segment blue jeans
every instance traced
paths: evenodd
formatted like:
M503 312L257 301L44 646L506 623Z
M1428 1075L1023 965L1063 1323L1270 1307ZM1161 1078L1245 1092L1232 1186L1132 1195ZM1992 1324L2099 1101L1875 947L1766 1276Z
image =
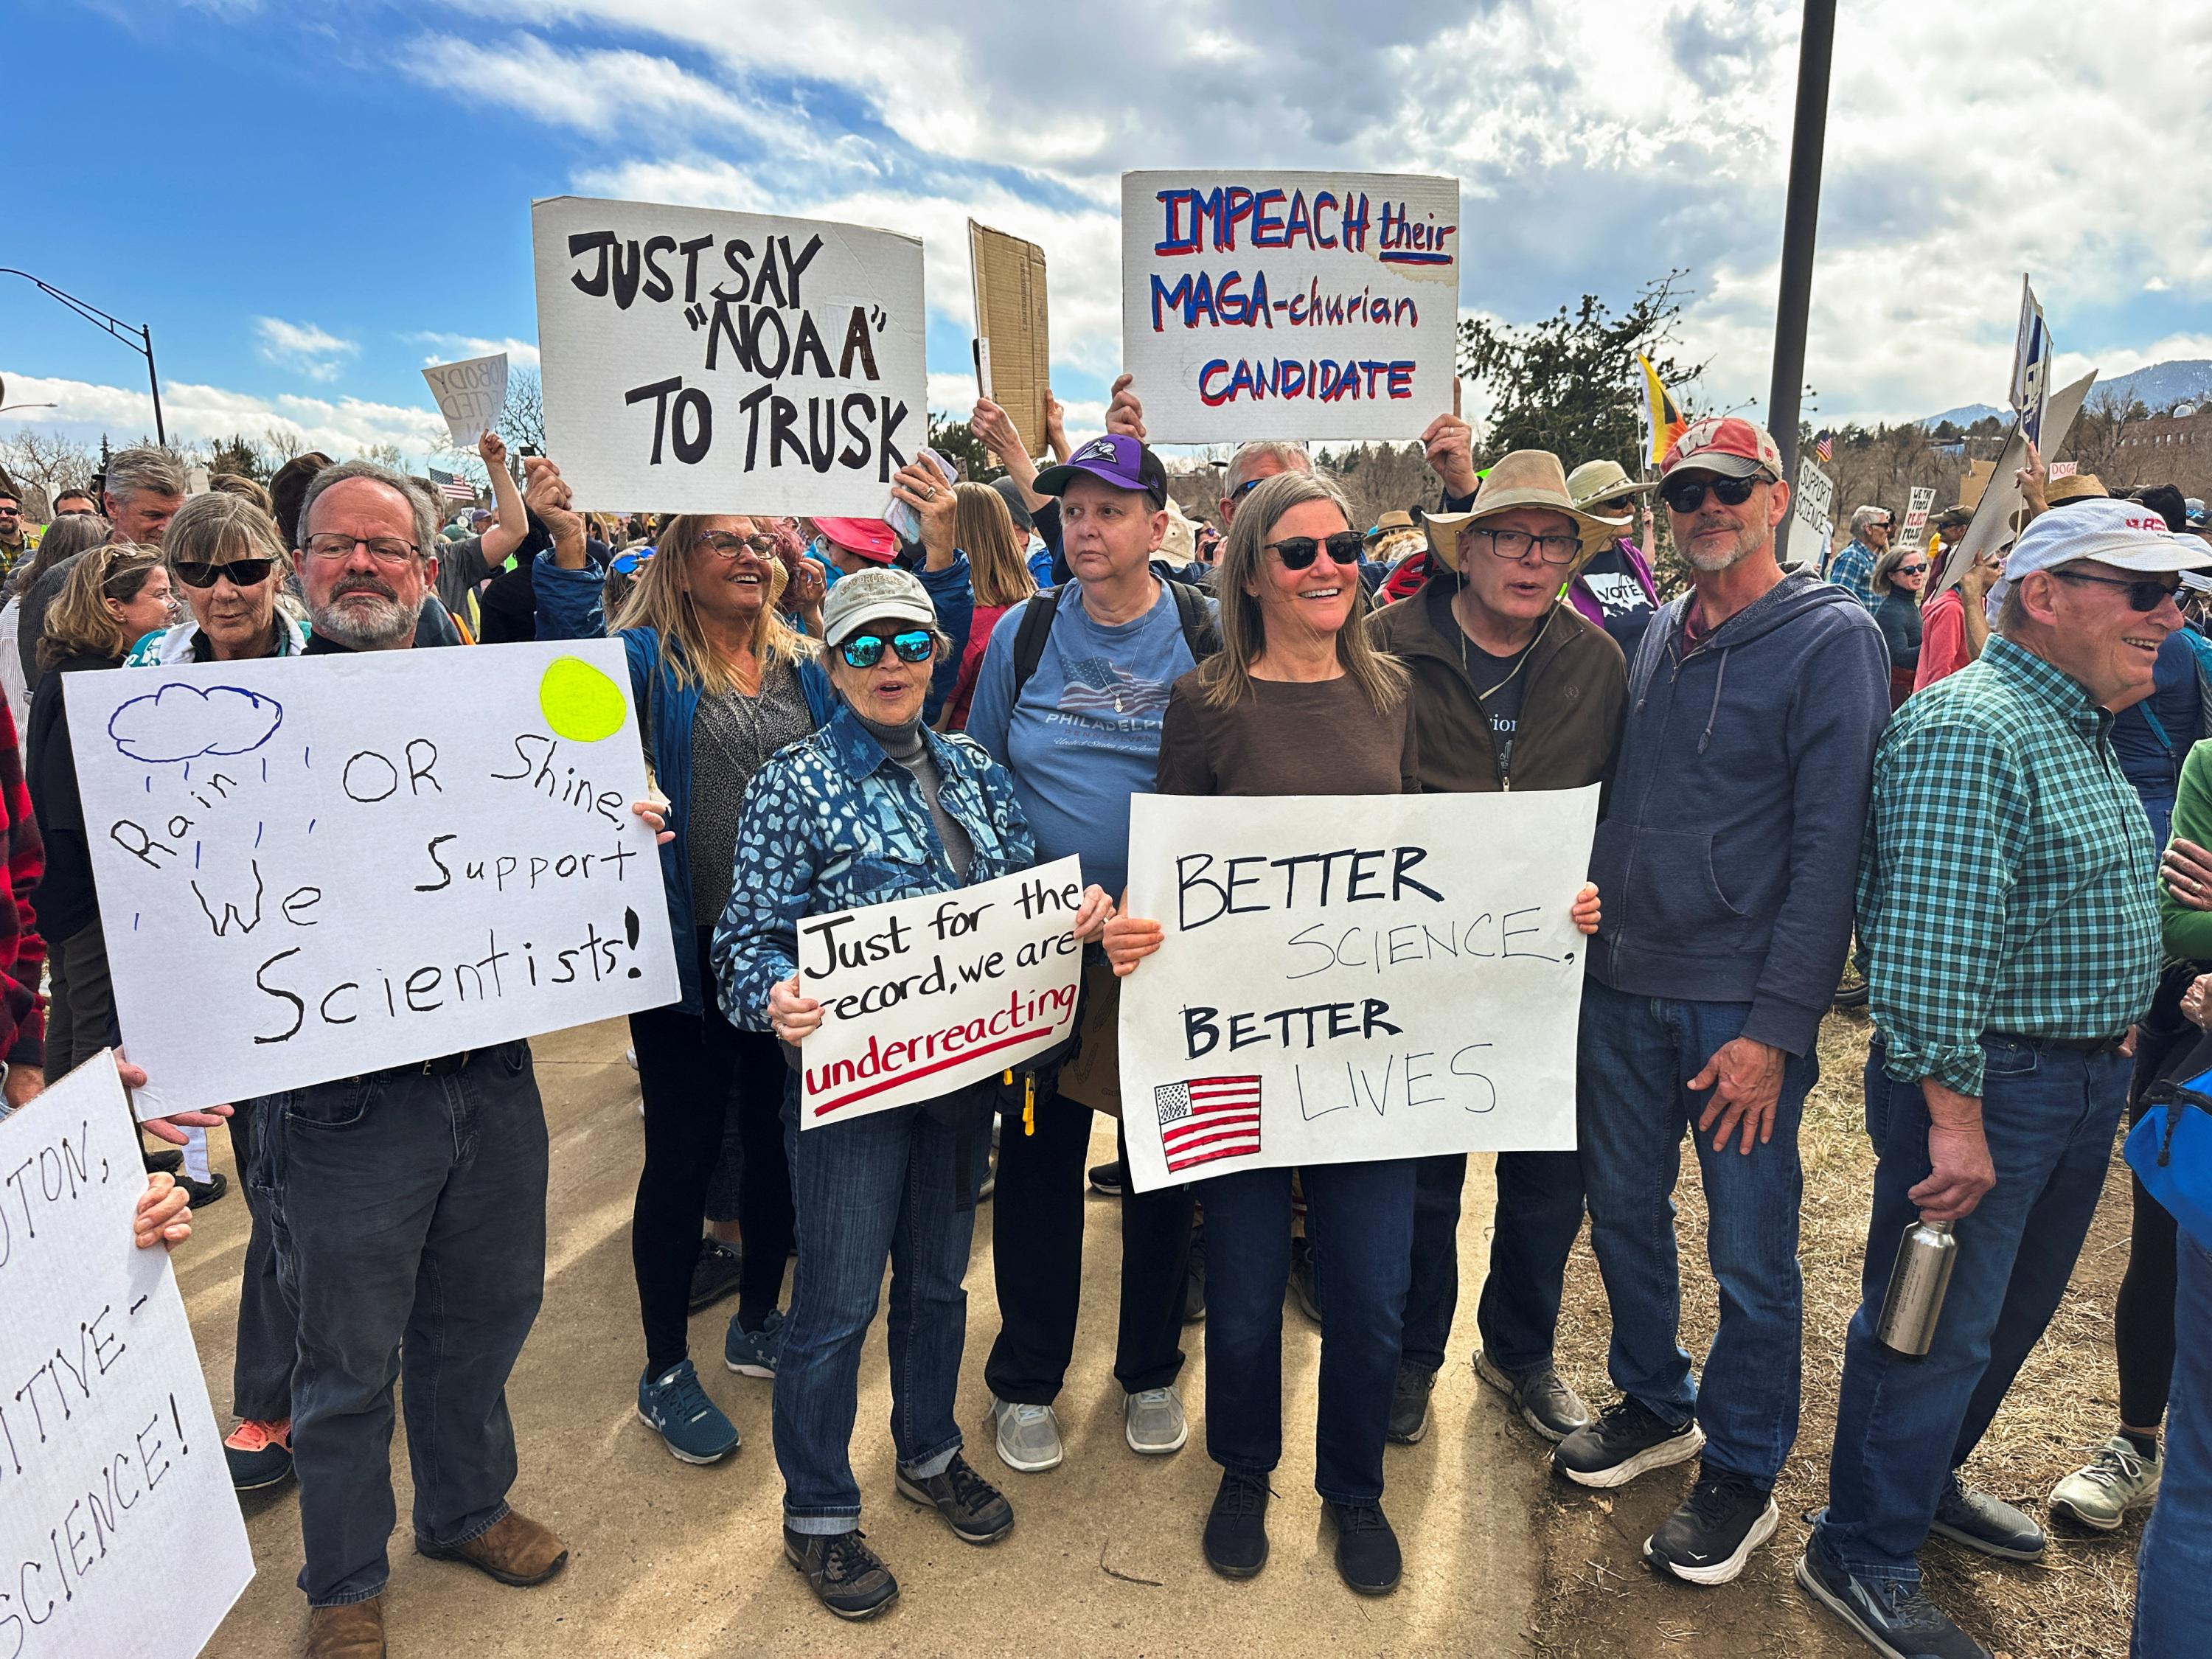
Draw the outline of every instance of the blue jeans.
M1400 1356L1403 1312L1410 1273L1416 1160L1398 1160L1303 1166L1300 1172L1322 1326L1315 1485L1323 1499L1345 1504L1376 1502L1383 1492L1383 1447ZM1291 1170L1261 1168L1216 1176L1195 1188L1206 1223L1206 1415L1208 1454L1223 1469L1263 1478L1276 1467L1281 1454L1281 1314L1290 1268Z
M2212 1253L2185 1232L2178 1239L2177 1328L2189 1335L2177 1348L2160 1492L2142 1544L2131 1654L2135 1659L2158 1659L2188 1652L2205 1643L2203 1588L2212 1580Z
M313 1607L358 1602L380 1595L389 1575L386 1547L397 1515L389 1471L395 1377L402 1385L417 1536L444 1546L467 1541L505 1516L517 1459L504 1386L541 1305L544 1271L547 1136L528 1045L519 1042L477 1052L463 1072L434 1078L405 1071L340 1079L253 1101L254 1184L263 1189L283 1293L297 1314L298 1355L291 1382L292 1433L305 1560L298 1583Z
M2098 1202L2129 1085L2130 1062L2114 1053L2094 1056L1984 1037L1983 1123L1996 1183L1954 1228L1956 1261L1929 1353L1904 1358L1876 1342L1874 1331L1900 1242L1919 1212L1905 1194L1929 1174L1927 1108L1919 1082L1899 1082L1885 1074L1886 1047L1876 1036L1864 1073L1868 1130L1878 1157L1860 1304L1848 1327L1827 1510L1819 1528L1833 1557L1856 1576L1918 1582L1917 1557L1950 1476L1976 1448L2017 1371L2058 1307Z
M1582 1224L1583 1204L1579 1157L1573 1152L1507 1152L1496 1155L1496 1200L1489 1266L1477 1308L1477 1327L1482 1346L1495 1364L1515 1375L1550 1364L1567 1261ZM1443 1366L1456 1307L1458 1290L1458 1231L1467 1155L1444 1154L1418 1158L1411 1275L1404 1321L1403 1363L1432 1373Z
M963 1192L972 1205L989 1145L988 1124L971 1135L968 1168L957 1168L958 1133L916 1108L895 1109L801 1133L798 1121L798 1078L787 1083L782 1112L794 1202L798 1251L773 1396L774 1449L785 1484L785 1525L798 1533L829 1535L852 1530L860 1514L860 1494L850 1462L861 1349L877 1309L887 1259L891 1271L888 1330L893 1442L900 1468L921 1480L941 1474L963 1443L954 1411L965 1334L966 1296L963 1282L973 1235L974 1209L958 1207Z
M1686 1087L1718 1048L1741 1034L1750 1005L1675 1000L1626 994L1587 978L1581 1014L1577 1079L1578 1142L1596 1255L1613 1323L1608 1370L1616 1387L1668 1423L1681 1427L1694 1417L1706 1436L1705 1462L1772 1487L1797 1432L1802 1357L1802 1282L1797 1258L1802 1176L1796 1140L1802 1105L1819 1073L1814 1054L1786 1058L1771 1140L1741 1154L1736 1136L1723 1152L1695 1127L1711 1096ZM1678 1340L1680 1294L1673 1195L1686 1127L1696 1148L1708 1210L1707 1255L1719 1290L1720 1318L1699 1381Z

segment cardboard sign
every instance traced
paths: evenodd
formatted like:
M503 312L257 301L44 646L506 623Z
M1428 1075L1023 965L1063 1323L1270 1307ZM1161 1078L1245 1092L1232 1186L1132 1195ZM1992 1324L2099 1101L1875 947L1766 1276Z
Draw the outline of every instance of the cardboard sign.
M1132 799L1128 914L1159 920L1166 939L1124 984L1120 1016L1121 1078L1131 1180L1139 1192L1237 1170L1498 1150L1573 1148L1576 1043L1585 941L1569 920L1572 898L1586 878L1598 796L1595 787L1570 791L1376 797L1215 799L1139 795Z
M1046 396L1049 380L1049 350L1045 257L1040 246L970 221L968 224L975 323L975 339L979 392L1006 410L1020 434L1027 453L1035 456L1044 452Z
M137 1249L131 1224L147 1178L112 1054L104 1050L0 1125L0 1652L28 1659L107 1655L182 1659L198 1654L253 1577L253 1561L182 1301L165 1249Z
M1284 440L1413 440L1435 415L1452 410L1461 264L1458 179L1430 176L1253 171L1212 173L1128 173L1122 175L1123 369L1133 375L1152 442L1232 443L1261 434Z
M1932 486L1916 486L1911 489L1908 510L1902 523L1900 536L1900 545L1917 548L1921 544L1937 490Z
M1930 598L1955 583L1973 558L2007 549L2014 537L2013 517L2026 507L2016 472L2027 465L2027 440L2021 422L2016 422L2003 449L1995 463L1975 462L1974 468L1990 467L1979 490L1972 495L1962 486L1961 502L1973 507L1973 521L1954 544L1946 543L1943 567L1926 591ZM2045 443L2039 447L2048 451L2062 445L2098 375L2095 370L2051 396L2044 420ZM1975 482L1970 472L1968 488Z
M799 978L804 992L824 1003L824 1023L803 1043L801 1128L814 1129L858 1116L934 1099L962 1086L1000 1073L1065 1039L1074 1027L1082 952L1072 933L1083 889L1079 862L1073 856L969 887L806 919L798 929Z
M71 734L122 1032L152 1085L137 1094L142 1116L191 1109L484 1046L670 1002L679 994L654 837L629 809L647 794L645 772L621 642L600 640L474 649L409 650L128 670L64 677Z
M927 440L922 246L918 238L831 222L579 198L538 201L532 213L547 444L580 501L594 510L872 515L882 508L892 475Z
M473 450L485 431L495 426L506 404L508 367L507 353L427 368L422 370L448 427L453 444L457 449Z

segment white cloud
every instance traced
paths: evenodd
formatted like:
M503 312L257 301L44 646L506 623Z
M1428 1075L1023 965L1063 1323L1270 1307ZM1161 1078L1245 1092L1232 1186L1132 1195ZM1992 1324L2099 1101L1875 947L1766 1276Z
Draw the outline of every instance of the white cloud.
M259 341L258 354L266 362L295 369L318 381L332 381L342 373L346 363L359 355L361 348L357 342L337 337L312 323L300 324L265 316L253 319Z
M511 337L499 339L445 332L423 331L412 332L402 337L406 342L434 348L421 360L428 366L504 353L509 357L511 368L538 368L541 363L537 343Z
M328 398L288 395L267 398L187 381L164 380L161 390L166 428L173 442L210 441L238 434L254 440L272 426L297 434L308 447L345 459L383 442L392 444L416 461L442 450L448 434L435 410L397 406L343 396ZM153 434L153 412L146 389L26 375L5 373L10 401L55 404L57 407L0 421L10 429L24 425L58 430L94 442L104 434L118 446Z

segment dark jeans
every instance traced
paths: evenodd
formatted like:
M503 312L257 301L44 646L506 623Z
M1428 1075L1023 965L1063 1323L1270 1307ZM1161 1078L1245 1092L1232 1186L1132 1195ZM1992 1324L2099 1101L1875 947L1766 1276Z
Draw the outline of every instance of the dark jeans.
M2121 1424L2140 1430L2155 1430L2165 1416L2176 1356L2175 1316L2177 1237L2174 1219L2130 1172L2131 1220L2130 1257L2115 1304L2115 1342ZM2127 1111L2130 1127L2141 1117L2141 1096L2169 1065L2184 1058L2203 1034L2179 1015L2179 999L2196 974L2194 964L2170 969L2140 1030Z
M298 1318L298 1359L293 1379L293 1440L305 1561L298 1583L313 1607L356 1602L379 1595L389 1575L386 1547L396 1516L389 1470L395 1376L402 1384L417 1536L447 1546L476 1537L505 1516L517 1460L504 1388L543 1299L548 1148L543 1110L526 1042L478 1052L463 1072L435 1078L409 1071L350 1078L256 1100L257 1173L270 1205L280 1280Z
M2141 1547L2132 1659L2158 1659L2204 1650L2204 1586L2212 1581L2212 1344L2204 1335L2212 1327L2212 1255L2192 1237L2179 1240L2178 1290L2182 1317L2195 1339L2177 1357L2160 1493Z
M891 1433L899 1468L922 1480L943 1472L963 1443L954 1411L965 1334L966 1296L963 1282L973 1236L973 1200L981 1181L988 1135L968 1137L969 1167L957 1167L962 1135L917 1107L887 1110L802 1132L798 1124L798 1079L787 1085L782 1113L796 1206L799 1251L773 1395L774 1449L785 1484L785 1524L799 1533L829 1534L851 1530L860 1515L860 1494L849 1460L862 1345L878 1303L887 1260L890 1268L888 1344L892 1398Z
M1002 1323L986 1365L986 1382L998 1399L1048 1406L1061 1389L1073 1350L1080 1292L1086 1165L1092 1121L1091 1109L1041 1089L1035 1103L1035 1134L1024 1134L1019 1111L1006 1113L1001 1127L992 1216L995 1285ZM1120 1307L1115 1376L1125 1391L1133 1393L1172 1384L1184 1363L1180 1340L1194 1211L1191 1188L1176 1186L1142 1194L1126 1189L1119 1206L1122 1247Z
M1742 1154L1735 1138L1723 1152L1694 1128L1711 1095L1686 1086L1723 1045L1741 1035L1750 1005L1672 1000L1621 994L1590 978L1584 982L1578 1057L1578 1137L1592 1234L1613 1325L1608 1366L1615 1386L1669 1423L1685 1425L1693 1415L1706 1436L1705 1461L1771 1488L1796 1440L1800 1401L1802 1291L1797 1255L1802 1176L1796 1139L1804 1098L1818 1078L1815 1055L1787 1058L1771 1139ZM1708 1210L1707 1254L1719 1291L1719 1326L1698 1380L1679 1340L1680 1276L1673 1198L1686 1127L1696 1148Z
M277 1423L291 1417L291 1384L297 1352L297 1322L280 1286L268 1194L250 1176L254 1166L255 1101L238 1102L227 1124L249 1214L250 1231L243 1264L234 1357L233 1413L242 1420Z
M46 1035L46 1075L58 1079L105 1048L119 1044L120 1037L102 926L96 921L64 940L49 940L49 1000Z
M1929 1174L1928 1112L1919 1082L1899 1082L1885 1074L1886 1047L1877 1036L1865 1072L1868 1130L1878 1156L1859 1307L1848 1328L1826 1512L1820 1528L1832 1554L1855 1575L1917 1582L1917 1559L1948 1477L1969 1457L2063 1297L2104 1183L2130 1072L2127 1060L1984 1038L1985 1073L1981 1115L1996 1183L1955 1227L1956 1260L1930 1352L1920 1358L1903 1358L1875 1341L1874 1330L1901 1238L1919 1214L1905 1194Z
M1496 1202L1488 1273L1477 1305L1477 1326L1482 1346L1494 1364L1516 1375L1551 1364L1566 1263L1583 1222L1583 1200L1579 1155L1571 1152L1499 1152L1495 1159ZM1411 1280L1404 1322L1403 1363L1434 1373L1444 1362L1458 1295L1458 1229L1467 1156L1450 1153L1417 1159Z
M1301 1166L1300 1172L1322 1324L1315 1486L1323 1499L1341 1503L1375 1503L1383 1491L1383 1447L1399 1360L1412 1251L1416 1159ZM1201 1186L1207 1231L1206 1423L1208 1455L1224 1469L1263 1478L1276 1467L1281 1454L1282 1316L1291 1258L1291 1170L1262 1168L1216 1176Z
M657 1377L687 1358L690 1290L710 1185L724 1151L726 1126L732 1117L743 1139L738 1212L744 1239L738 1314L754 1322L778 1303L793 1234L792 1198L780 1109L788 1069L772 1035L738 1030L710 1000L701 1015L685 1014L678 1005L644 1011L629 1017L644 1106L645 1158L634 1205L631 1245L650 1375ZM708 933L702 929L698 940L702 987L715 983L707 959Z

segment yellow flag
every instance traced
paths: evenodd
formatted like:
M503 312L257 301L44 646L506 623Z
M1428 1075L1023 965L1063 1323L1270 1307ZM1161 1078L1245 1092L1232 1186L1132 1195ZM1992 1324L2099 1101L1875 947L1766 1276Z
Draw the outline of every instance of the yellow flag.
M1676 439L1688 425L1647 357L1639 352L1636 356L1644 374L1645 393L1643 410L1643 425L1645 441L1645 465L1656 469Z

